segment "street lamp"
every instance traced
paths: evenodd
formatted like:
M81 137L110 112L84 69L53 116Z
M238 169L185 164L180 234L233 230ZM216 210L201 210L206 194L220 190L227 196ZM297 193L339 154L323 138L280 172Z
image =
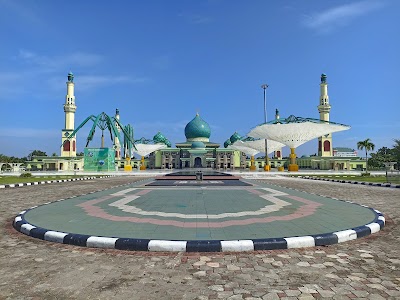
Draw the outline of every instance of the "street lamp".
M265 139L265 162L264 171L270 171L269 159L268 154L268 146L267 139ZM265 84L261 85L261 87L264 91L264 121L266 124L267 120L267 116L266 101L266 89L269 87L268 84Z

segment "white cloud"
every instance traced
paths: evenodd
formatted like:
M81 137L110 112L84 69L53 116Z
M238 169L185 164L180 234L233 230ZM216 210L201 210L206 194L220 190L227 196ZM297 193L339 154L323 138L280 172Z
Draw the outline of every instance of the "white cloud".
M72 68L89 66L93 66L103 61L104 57L98 54L81 52L76 52L63 55L55 56L40 55L31 51L24 49L20 49L17 58L28 64L35 65L44 68L51 69L49 70L64 68Z
M379 2L375 0L367 0L365 1L357 2L353 2L348 4L337 6L315 14L310 16L306 16L304 20L304 25L309 28L317 31L321 33L326 33L330 32L338 27L342 27L347 25L356 18L369 13L382 7L384 4L383 2Z

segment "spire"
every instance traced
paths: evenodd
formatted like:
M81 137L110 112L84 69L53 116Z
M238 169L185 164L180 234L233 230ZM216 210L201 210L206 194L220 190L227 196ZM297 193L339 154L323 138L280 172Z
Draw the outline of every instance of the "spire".
M275 114L275 118L276 120L280 119L279 111L277 108Z
M328 83L326 82L327 80L327 75L323 73L321 75L321 83Z
M74 78L74 76L72 72L70 71L68 74L68 82L73 82Z

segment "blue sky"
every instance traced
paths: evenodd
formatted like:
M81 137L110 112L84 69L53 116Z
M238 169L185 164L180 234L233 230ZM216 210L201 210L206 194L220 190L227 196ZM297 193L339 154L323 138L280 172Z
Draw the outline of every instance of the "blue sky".
M159 130L174 144L185 140L184 127L198 112L212 127L211 141L223 143L235 130L244 136L250 129L263 121L263 91L259 85L268 82L267 97L268 120L273 119L276 107L280 110L281 117L292 115L319 118L318 110L320 74L325 72L328 77L332 121L351 125L351 130L333 134L333 147L345 146L355 148L358 141L370 138L376 147L393 146L393 138L400 138L400 103L397 72L400 68L400 1L393 0L337 1L235 1L212 0L206 1L52 1L0 0L0 101L1 107L0 130L0 152L6 155L25 156L33 149L59 153L64 117L63 106L65 98L67 73L71 70L75 74L76 127L89 115L104 112L113 115L116 108L120 108L122 124L132 124L137 139L143 136L151 139ZM313 140L299 147L297 154L314 154L317 150L317 141ZM85 127L78 135L78 151L82 151L89 128ZM101 140L97 137L91 145L98 146Z

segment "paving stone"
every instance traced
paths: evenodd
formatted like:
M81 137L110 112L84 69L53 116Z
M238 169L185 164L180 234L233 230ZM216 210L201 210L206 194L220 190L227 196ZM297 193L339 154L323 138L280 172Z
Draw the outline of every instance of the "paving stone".
M304 294L308 294L317 293L317 290L312 288L304 287L305 286L301 287L298 288L301 293Z
M219 268L220 266L220 264L216 262L209 262L205 264L208 266L214 268Z
M375 300L383 300L386 298L378 294L370 294L368 297L368 299Z
M233 295L227 298L227 299L232 300L240 300L244 299L242 295L241 294L239 295Z
M231 265L227 265L227 269L230 271L239 271L241 268L235 265L229 264Z
M207 287L211 290L219 292L224 291L224 287L221 285L214 285Z
M331 290L325 290L322 289L318 290L319 294L323 297L326 298L330 298L334 296L336 294Z
M269 293L268 293L261 298L264 300L279 300L280 298L277 293L273 292Z
M309 267L310 265L310 263L308 262L301 262L297 263L297 266L304 267Z
M207 276L207 275L206 271L197 271L199 272L195 272L193 275L193 276L198 277L203 277Z
M301 291L299 290L286 290L283 292L285 292L287 296L292 297L293 297L297 296L301 294Z
M360 255L360 257L367 258L373 258L374 256L370 254L366 253L364 253Z
M201 256L200 259L200 261L208 262L212 260L210 257L205 256Z
M364 290L356 290L352 292L352 293L358 297L367 297L369 294L369 292Z
M225 291L223 292L218 292L217 294L217 298L220 299L226 299L234 294L233 293L232 291Z
M309 294L303 294L299 296L298 299L301 300L313 300L315 299L313 295Z

